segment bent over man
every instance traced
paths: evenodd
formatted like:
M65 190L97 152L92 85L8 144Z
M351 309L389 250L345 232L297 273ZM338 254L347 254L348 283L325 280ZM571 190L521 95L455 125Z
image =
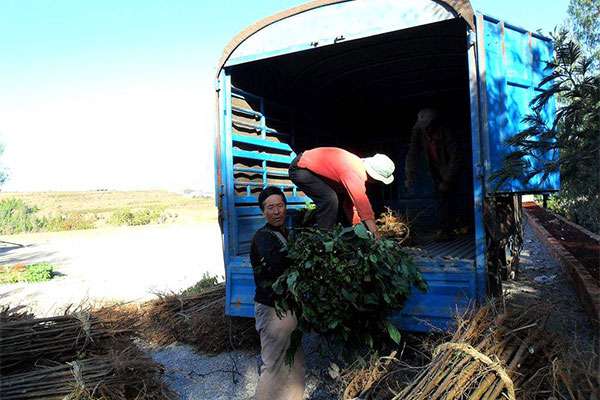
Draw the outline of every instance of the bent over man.
M261 356L263 363L256 392L256 400L301 400L304 392L304 355L300 345L294 357L294 363L291 367L285 364L285 355L290 345L291 334L297 326L297 318L289 311L281 319L276 315L274 304L274 294L272 285L287 267L287 231L285 226L286 210L286 199L284 194L278 187L266 187L259 196L258 202L267 223L255 233L252 241L250 258L253 269L256 288L255 301L255 308L256 328L260 336L261 348Z
M363 221L374 237L379 237L376 226L374 213L366 192L366 181L378 181L389 185L393 180L393 174L395 166L392 160L385 155L379 154L366 158L361 158L343 149L334 147L320 147L300 153L290 164L289 173L290 178L295 185L313 200L316 206L316 213L317 227L325 229L332 229L336 222L340 222L340 211L343 211L348 222L355 224Z

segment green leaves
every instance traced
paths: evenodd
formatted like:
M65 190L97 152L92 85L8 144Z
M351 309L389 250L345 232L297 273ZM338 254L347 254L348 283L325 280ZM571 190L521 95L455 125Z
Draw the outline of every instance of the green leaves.
M362 224L351 228L337 227L329 232L311 228L297 230L288 243L288 256L291 260L291 267L273 284L276 293L275 306L278 311L289 310L298 315L299 329L305 332L313 331L327 336L347 348L365 345L374 346L377 338L384 336L398 342L401 333L386 320L391 313L401 308L413 287L426 288L423 279L411 259L395 241L387 239L375 240Z
M354 231L357 236L362 239L366 239L370 238L370 234L366 227L362 223L354 226Z
M401 335L397 328L390 322L386 320L386 328L389 335L392 340L397 344L399 344L401 339Z

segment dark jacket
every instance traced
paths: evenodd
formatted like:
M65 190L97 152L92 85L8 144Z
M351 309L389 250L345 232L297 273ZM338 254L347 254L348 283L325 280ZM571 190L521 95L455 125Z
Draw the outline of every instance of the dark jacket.
M268 224L266 224L256 232L252 240L250 255L250 259L253 269L256 291L254 300L259 303L274 307L274 294L272 285L288 266L287 251L286 244L275 234L278 230ZM286 238L286 233L280 230L279 232Z
M458 147L455 139L451 131L445 127L441 127L438 139L428 139L421 129L414 129L411 136L409 151L406 158L405 171L406 177L413 182L416 178L418 165L421 153L425 156L432 178L438 184L442 182L453 183L458 175L459 164ZM437 150L438 158L437 163L429 159L429 155L427 149L429 142L433 143Z

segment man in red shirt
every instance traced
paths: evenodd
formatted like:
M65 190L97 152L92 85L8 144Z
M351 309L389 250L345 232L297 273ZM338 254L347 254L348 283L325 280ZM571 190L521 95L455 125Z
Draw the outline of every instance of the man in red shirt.
M348 221L354 224L363 222L375 237L379 237L375 223L375 216L366 193L366 181L378 181L388 184L393 181L394 163L390 158L380 153L368 158L361 158L343 149L334 147L320 147L300 153L290 164L289 173L290 178L297 187L313 200L317 208L316 213L317 227L324 229L331 229L339 219L340 211L343 211Z

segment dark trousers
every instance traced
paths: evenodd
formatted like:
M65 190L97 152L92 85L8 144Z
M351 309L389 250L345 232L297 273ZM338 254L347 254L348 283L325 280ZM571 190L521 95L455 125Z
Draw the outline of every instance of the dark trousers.
M333 189L331 184L324 178L307 169L297 167L297 163L301 156L301 153L291 163L289 169L289 176L292 182L303 192L312 199L316 206L316 227L323 229L332 229L337 222L341 222L344 225L348 225L347 220L344 215L343 208L344 194L339 194Z
M438 191L439 201L439 207L440 229L444 232L449 233L452 229L450 217L450 194L447 190L446 192Z

